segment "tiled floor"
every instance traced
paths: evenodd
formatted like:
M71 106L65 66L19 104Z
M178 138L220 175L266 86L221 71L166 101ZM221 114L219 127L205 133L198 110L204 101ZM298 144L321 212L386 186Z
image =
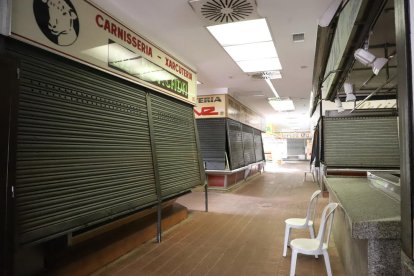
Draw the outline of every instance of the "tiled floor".
M304 217L310 195L318 188L316 184L310 181L310 174L307 181L303 182L304 171L308 170L308 162L291 162L280 165L267 164L266 172L253 178L232 192L209 192L209 213L204 212L204 192L196 191L177 200L181 204L187 206L190 211L189 218L185 221L164 233L162 243L158 244L153 241L146 243L127 255L97 272L96 275L279 275L289 275L290 265L290 249L286 258L282 257L284 230L284 219L291 217ZM296 275L326 275L323 258L316 259L311 256L298 255ZM331 241L329 251L333 275L344 275L343 268L333 242ZM292 230L291 238L306 237L310 234L304 230ZM328 202L328 198L322 198L318 203L318 215ZM316 229L320 226L317 220Z

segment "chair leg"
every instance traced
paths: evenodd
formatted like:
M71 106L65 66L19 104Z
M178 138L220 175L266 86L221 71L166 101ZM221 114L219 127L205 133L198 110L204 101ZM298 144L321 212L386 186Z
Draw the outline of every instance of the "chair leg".
M290 276L294 276L295 274L296 265L297 259L297 252L296 250L292 250L291 260L290 275Z
M309 225L309 229L311 238L314 239L315 239L315 235L313 225ZM316 256L314 257L318 259L318 255L314 255Z
M323 250L323 252L325 263L327 274L328 276L332 276L331 266L330 264L329 255L327 250Z
M315 235L313 226L311 225L309 225L309 229L311 238L314 239L315 239Z
M287 251L287 247L289 243L290 228L286 223L285 232L284 245L283 252L283 256L286 257Z

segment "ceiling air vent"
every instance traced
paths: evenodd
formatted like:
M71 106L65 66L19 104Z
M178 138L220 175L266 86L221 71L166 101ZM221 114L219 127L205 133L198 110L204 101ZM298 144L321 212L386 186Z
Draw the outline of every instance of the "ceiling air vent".
M293 43L294 42L304 42L305 39L304 34L305 33L294 33L296 34L292 34Z
M250 76L253 78L256 79L280 79L282 77L280 71L265 71L263 72L256 73Z
M247 20L255 19L259 18L257 11L257 6L255 0L193 0L188 2L193 9L202 19L206 26L222 24L235 22Z

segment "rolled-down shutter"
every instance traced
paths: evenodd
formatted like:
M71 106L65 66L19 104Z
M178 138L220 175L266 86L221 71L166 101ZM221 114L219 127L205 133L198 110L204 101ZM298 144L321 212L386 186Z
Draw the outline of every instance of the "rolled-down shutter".
M261 132L260 130L254 129L254 148L256 160L256 162L264 160L263 153L263 146Z
M254 129L249 126L242 124L243 147L244 151L244 155L245 165L251 164L255 162L256 161L254 147L254 137L253 130Z
M213 119L196 119L197 127L199 135L200 145L203 160L206 164L206 170L224 170L226 163L225 155L226 149L226 119L222 118L215 118Z
M323 121L324 157L324 161L327 166L352 167L399 167L399 151L397 121L397 117L359 117L333 118L325 117Z
M306 141L305 139L295 138L291 138L293 139L287 139L287 155L290 156L296 156L305 155L305 151Z
M52 237L90 225L99 221L107 220L129 211L156 203L156 193L151 151L145 94L136 88L90 69L67 62L61 62L43 54L22 52L15 53L21 58L21 88L19 100L17 133L16 190L17 234L19 242L23 244Z
M245 166L243 147L243 143L242 130L241 123L235 121L227 118L227 133L229 149L229 154L230 158L229 159L231 171L232 170Z
M151 106L153 117L153 121L157 161L160 179L162 197L167 198L172 196L189 190L193 187L201 184L201 179L199 161L195 132L193 109L191 105L169 99L163 96L151 94Z

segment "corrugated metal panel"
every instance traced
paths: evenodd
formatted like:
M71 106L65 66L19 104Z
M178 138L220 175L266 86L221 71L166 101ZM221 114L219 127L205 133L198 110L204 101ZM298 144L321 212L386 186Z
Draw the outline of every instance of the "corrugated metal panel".
M324 120L324 159L326 166L363 167L399 167L399 151L397 121L397 117L359 117L337 118L330 118L326 117Z
M233 170L244 166L245 165L243 149L243 143L242 130L241 123L235 121L227 118L227 135L228 139L229 157L230 166L231 170Z
M165 98L164 96L151 94L151 105L153 117L156 153L157 158L162 197L167 198L172 196L189 190L193 187L201 184L201 179L198 155L195 132L193 109L191 105Z
M145 94L137 89L122 82L113 80L78 65L69 65L42 54L25 52L17 54L21 59L21 87L18 112L16 189L17 231L18 240L22 244L52 237L90 225L99 221L106 220L126 212L156 203L156 193L154 179Z
M224 118L216 118L212 119L196 119L199 136L200 144L203 160L206 164L206 170L224 170L226 162L225 156L226 148L226 122Z
M245 165L251 164L256 162L254 144L254 139L253 128L249 126L242 124L243 147L244 151L244 155Z
M256 162L264 160L264 158L263 151L264 153L263 146L261 132L260 130L254 129L254 148L255 152Z
M306 139L287 139L287 154L288 156L292 156L305 155L305 153Z

